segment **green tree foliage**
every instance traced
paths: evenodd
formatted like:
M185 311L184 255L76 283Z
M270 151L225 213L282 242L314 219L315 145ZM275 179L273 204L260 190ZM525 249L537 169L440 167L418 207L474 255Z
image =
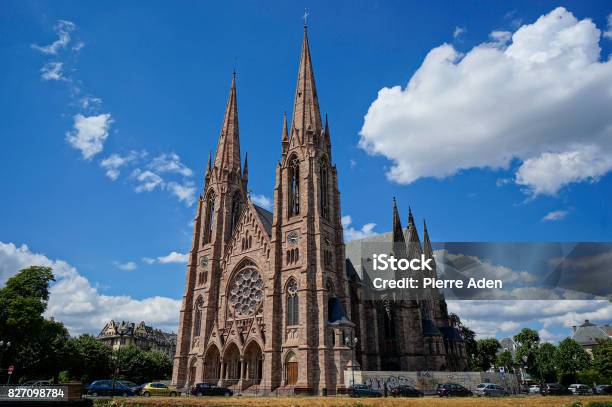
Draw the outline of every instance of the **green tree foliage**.
M478 360L477 355L478 351L477 344L475 337L475 332L468 327L462 324L460 319L458 315L452 313L449 315L449 319L453 325L457 327L464 341L466 352L468 359L468 369L473 371L477 371L480 369Z
M607 382L610 382L612 379L612 340L608 339L609 340L602 340L598 341L598 345L593 349L593 366L600 374L604 376Z
M12 346L2 352L0 363L4 365L15 365L15 371L12 379L15 380L33 377L46 379L58 377L60 363L67 355L66 344L69 338L68 333L63 324L43 318L43 314L46 309L49 295L49 283L54 280L52 270L48 267L33 266L22 270L8 280L4 287L0 289L0 329L2 340L11 342Z
M506 350L497 355L495 366L499 368L504 367L506 371L510 371L509 370L513 365L513 359L512 354L510 351Z
M67 362L67 366L70 377L81 381L87 383L97 379L105 379L111 377L113 369L112 356L112 349L108 346L95 339L93 336L85 334L75 338L71 339L68 346L70 350L70 356Z
M561 374L570 375L574 375L578 372L587 369L591 363L590 358L586 351L574 340L570 338L567 338L560 342L555 355L555 362L558 369Z
M528 373L537 377L539 374L536 361L536 357L540 340L538 332L529 328L523 328L518 334L513 337L518 346L515 355L515 361L518 365L525 366Z
M483 371L486 371L493 366L496 359L496 355L501 346L498 340L494 338L487 338L485 339L481 339L477 341L477 357L479 369Z
M538 377L546 382L552 382L556 381L557 375L556 360L556 356L557 350L556 346L550 343L544 343L539 346L536 355L536 362L538 369Z
M169 357L159 352L146 352L134 346L130 346L116 350L116 358L118 377L122 379L133 381L137 383L143 383L158 380L168 379L171 375L172 369L172 362Z

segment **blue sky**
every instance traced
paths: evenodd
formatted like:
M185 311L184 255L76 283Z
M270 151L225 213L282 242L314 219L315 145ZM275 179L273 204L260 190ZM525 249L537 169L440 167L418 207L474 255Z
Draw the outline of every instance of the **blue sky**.
M195 206L190 204L190 193L200 193L208 152L215 149L233 70L236 66L242 154L249 152L249 185L255 195L271 198L275 165L279 157L282 114L291 110L301 43L304 6L309 8L310 43L321 109L329 114L334 160L339 172L343 215L350 215L350 235L387 231L391 223L391 198L395 196L405 217L410 204L418 221L426 218L433 241L611 241L612 235L610 193L612 186L607 154L590 166L601 170L576 176L559 185L513 181L527 160L540 158L548 139L517 152L500 165L466 155L464 163L452 163L443 177L432 168L419 167L415 181L404 175L389 176L394 159L386 147L368 148L359 142L366 137L389 140L389 124L374 122L364 137L364 117L384 87L406 86L430 51L446 43L465 55L489 40L491 31L511 33L562 6L579 21L589 18L604 33L612 7L605 1L575 2L356 2L239 2L234 4L145 2L3 1L0 10L0 108L3 113L0 123L0 192L0 243L28 246L28 252L66 261L102 296L129 296L137 301L157 296L181 299L186 269L179 256L189 251ZM104 115L107 135L98 150L80 150L67 142L67 134L75 135L75 115L83 118ZM100 164L114 154L130 160L113 181ZM590 64L603 66L612 50L612 42L603 34L599 40L600 58ZM163 179L156 186L143 186L148 170ZM65 31L71 40L47 49ZM440 122L454 119L440 111ZM463 118L478 123L483 117ZM455 148L451 137L444 145ZM431 107L441 106L433 96ZM459 90L462 83L450 84Z

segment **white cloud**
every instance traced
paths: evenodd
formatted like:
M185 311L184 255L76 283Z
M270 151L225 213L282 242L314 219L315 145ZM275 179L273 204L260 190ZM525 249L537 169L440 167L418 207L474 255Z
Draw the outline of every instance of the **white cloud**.
M432 49L404 89L399 86L381 89L366 114L361 132L360 146L370 153L382 155L394 162L387 175L391 181L407 184L424 177L443 178L469 168L509 168L512 161L518 159L522 164L517 172L515 182L526 187L527 193L552 195L571 182L594 181L612 169L612 117L608 108L612 103L612 60L600 61L600 32L590 19L578 20L564 8L558 8L529 25L523 25L513 34L511 43L507 46L507 33L491 33L492 42L485 42L462 54L448 43Z
M61 80L65 80L62 74L62 70L63 64L62 62L47 62L40 71L41 73L41 78L46 81L50 80L54 80L58 81Z
M608 15L607 20L607 25L606 29L603 34L603 37L608 39L612 39L612 13Z
M127 271L132 271L136 269L137 268L137 264L136 263L132 261L129 261L125 263L114 262L114 263L120 270Z
M467 31L468 30L464 27L462 27L456 26L453 33L453 38L457 39L459 37Z
M148 164L148 168L153 170L158 173L177 173L187 177L193 176L192 170L185 166L181 161L179 156L175 153L163 153L156 157Z
M494 31L489 34L489 38L491 39L492 43L492 45L499 46L503 46L507 44L512 38L512 33L508 31Z
M51 55L56 55L60 50L64 48L70 43L71 39L70 33L76 29L75 24L69 21L63 20L59 20L54 29L58 36L57 40L50 44L45 46L41 46L37 44L33 44L30 46L34 49L39 51L44 54ZM77 48L76 51L80 50L83 47L78 44L73 48Z
M74 129L66 134L66 139L69 144L76 149L80 150L84 159L90 159L103 150L105 140L108 138L108 131L112 121L111 115L107 113L93 116L85 116L78 114L74 116Z
M100 167L106 170L106 174L111 180L115 181L119 177L120 173L120 168L137 159L138 159L139 155L136 151L131 151L131 152L123 156L119 154L112 154L100 162Z
M261 195L255 194L251 194L250 198L254 204L255 204L261 207L269 210L272 209L272 200L268 197L262 194Z
M162 178L158 175L148 170L143 171L139 169L135 169L130 176L135 179L140 183L135 187L135 191L139 193L145 191L149 192L152 191L158 187L162 188L164 184Z
M52 285L46 315L64 323L72 335L84 333L97 334L110 319L120 320L145 321L153 326L169 331L177 329L179 312L181 304L180 300L158 296L136 299L126 296L101 295L90 282L73 267L62 260L52 260L42 254L34 253L25 245L17 246L12 243L0 243L0 285L19 270L34 265L47 266L52 267L56 280Z
M564 219L569 213L568 211L564 210L555 210L557 211L552 211L545 215L542 219L542 221L555 221Z
M102 101L102 99L97 97L89 96L83 96L79 101L79 105L82 109L87 110L96 110L101 105Z
M182 184L172 181L167 184L167 189L182 202L189 206L191 206L195 201L196 188L192 182L186 182Z
M376 225L375 223L368 223L363 225L361 229L356 229L351 226L352 220L350 215L346 215L341 218L341 222L344 230L344 238L346 242L359 239L378 234L373 230Z
M157 261L162 264L175 263L187 263L189 257L189 253L184 253L184 254L176 252L177 251L172 251L171 253L165 256L163 256L157 257Z
M156 260L153 258L148 257L144 257L143 256L142 261L149 265L154 264Z

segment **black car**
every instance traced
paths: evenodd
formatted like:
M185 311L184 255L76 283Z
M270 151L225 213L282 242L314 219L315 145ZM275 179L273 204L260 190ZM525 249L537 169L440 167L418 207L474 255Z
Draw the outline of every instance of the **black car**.
M411 386L407 385L401 385L391 390L391 394L396 397L421 397L425 394L419 390Z
M224 387L219 387L214 384L204 383L198 383L192 386L190 390L190 394L196 396L229 396L233 395L232 390Z
M438 396L443 397L463 396L464 397L471 396L474 394L463 386L455 383L447 383L445 384L439 384L437 390Z
M570 390L569 390L564 386L558 383L548 383L541 385L540 392L543 396L550 395L570 395L572 394Z
M126 397L135 395L134 391L120 382L111 380L98 380L91 383L87 388L87 394L94 397L101 396L122 396Z
M595 388L595 394L612 394L612 385L597 385Z
M358 384L351 388L350 388L348 392L351 397L382 397L382 393L378 390L372 389L362 384Z

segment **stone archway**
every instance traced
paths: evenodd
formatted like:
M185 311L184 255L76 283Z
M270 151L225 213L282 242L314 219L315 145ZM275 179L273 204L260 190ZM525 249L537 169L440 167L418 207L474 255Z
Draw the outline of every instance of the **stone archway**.
M245 388L252 385L259 385L261 381L263 372L263 355L261 347L257 342L253 340L247 346L244 353L243 362L243 375L242 377Z
M222 377L222 382L226 385L234 385L238 383L240 379L241 367L241 357L240 352L237 345L232 341L226 349L224 353L223 358L221 369Z
M202 382L204 383L217 384L220 378L221 363L220 358L220 353L218 347L215 345L211 345L205 355L204 360L202 376Z

